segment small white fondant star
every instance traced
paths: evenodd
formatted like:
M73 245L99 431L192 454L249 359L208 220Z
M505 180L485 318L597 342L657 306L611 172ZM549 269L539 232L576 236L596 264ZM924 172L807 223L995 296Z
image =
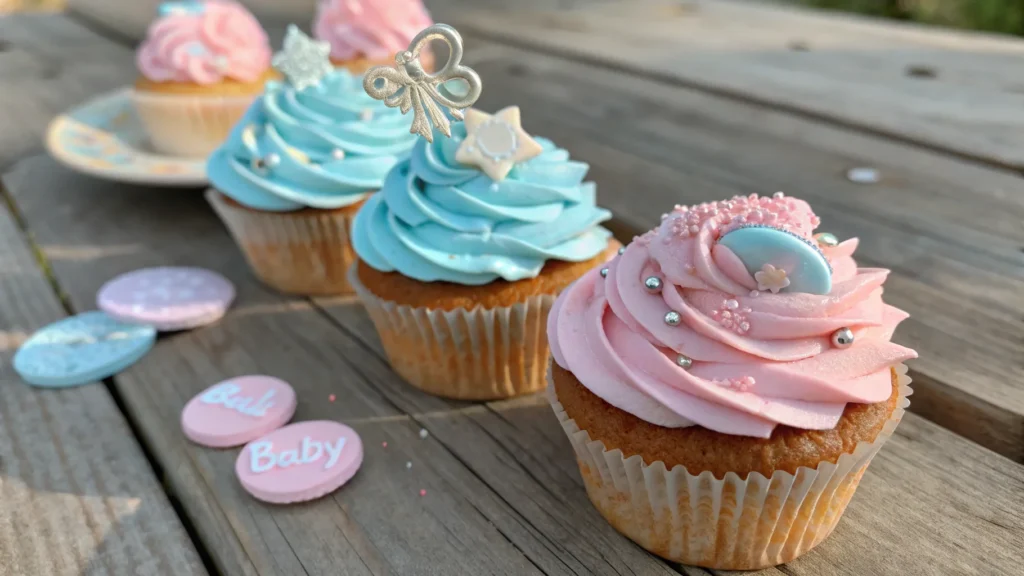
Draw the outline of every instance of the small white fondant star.
M476 166L494 181L502 181L516 164L538 156L542 151L541 145L522 129L519 107L510 106L492 115L473 109L465 111L465 124L467 136L456 151L456 160L463 164Z
M290 25L283 44L283 50L274 55L272 62L273 66L282 73L296 90L302 90L308 87L318 85L323 77L334 69L328 58L331 50L329 42L313 40L294 25Z
M790 285L790 281L787 277L785 269L777 268L771 264L764 264L761 271L756 272L754 276L758 286L758 291L764 291L768 290L773 293L777 293Z

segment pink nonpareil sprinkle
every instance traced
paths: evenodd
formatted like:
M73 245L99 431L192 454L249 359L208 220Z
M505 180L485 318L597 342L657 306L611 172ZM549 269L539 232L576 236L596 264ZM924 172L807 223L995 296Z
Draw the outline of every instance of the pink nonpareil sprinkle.
M382 446L383 448L387 448L388 444L385 440L383 443L382 441Z
M328 398L329 402L333 402L336 400L336 396L334 394L330 394Z
M423 497L425 496L427 492L425 489L421 489L419 492L419 494L422 498Z

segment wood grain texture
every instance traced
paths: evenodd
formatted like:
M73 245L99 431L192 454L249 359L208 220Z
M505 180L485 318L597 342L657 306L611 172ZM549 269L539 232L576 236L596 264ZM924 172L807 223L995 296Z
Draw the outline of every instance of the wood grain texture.
M912 313L896 333L896 340L917 349L921 358L910 363L922 397L920 414L1018 461L1024 461L1024 357L1019 353L1024 333L1024 181L1012 174L988 169L904 145L689 90L630 77L580 63L507 47L500 49L474 34L467 36L467 55L479 50L488 55L473 65L487 82L480 106L490 110L517 103L524 109L524 126L555 141L591 165L590 176L598 183L599 201L614 212L616 231L625 239L652 226L673 205L720 199L738 194L784 192L807 199L823 219L823 228L843 238L860 237L857 258L862 265L892 269L884 294L889 302ZM847 169L869 165L882 173L882 183L867 186L851 183L845 176Z
M102 382L65 390L45 390L26 386L10 365L16 349L32 332L64 316L64 312L6 207L0 207L0 571L6 576L56 575L123 575L206 574L201 561L121 413Z
M98 286L118 273L146 265L188 263L225 271L239 286L238 308L215 328L176 335L162 340L144 362L118 377L114 383L143 430L143 438L167 470L169 486L178 496L220 571L226 574L350 573L355 574L521 574L538 573L529 556L519 551L503 533L517 534L528 550L547 555L547 562L557 562L542 536L522 526L519 517L437 443L418 439L419 426L382 400L357 367L363 364L361 348L353 348L331 322L302 301L284 300L266 292L253 281L226 233L199 193L154 191L105 183L59 169L49 158L38 157L20 162L6 179L62 279L75 308L91 308ZM255 372L270 373L294 383L301 401L296 419L339 419L353 425L366 441L368 457L358 477L336 498L285 509L258 504L242 492L233 476L234 451L209 451L188 444L180 433L178 416L184 403L203 388L229 376ZM633 547L637 561L664 566ZM83 34L90 42L110 44L99 36ZM112 53L129 53L128 48L102 48ZM340 399L334 405L325 401L332 392ZM405 463L412 461L416 473L406 472ZM384 441L391 447L386 452L379 448Z
M1024 504L1017 496L1024 488L1024 467L908 413L894 436L874 461L834 535L809 554L777 569L784 574L815 576L876 574L887 575L1001 574L1013 572L1024 558ZM593 538L579 516L579 508L589 508L571 449L543 394L505 401L486 403L486 408L464 411L476 428L445 417L443 423L425 419L425 426L483 480L535 524L555 533L566 544L567 558L579 557L572 538ZM384 354L365 309L343 300L321 299L316 302L379 357ZM444 402L407 386L381 387L382 393L411 413L431 414ZM990 487L1000 492L992 499L985 495ZM574 511L575 517L565 517L565 507Z
M426 396L402 384L382 359L365 311L349 302L281 298L255 284L226 233L197 192L129 188L72 174L42 156L21 161L4 179L75 308L91 307L96 289L114 274L145 265L188 264L218 269L238 285L236 308L218 325L164 338L147 358L114 380L118 389L220 571L226 574L633 574L708 573L703 570L663 564L613 532L588 503L565 437L541 396L484 405L456 404ZM674 106L670 114L648 119L649 145L627 129L621 142L594 127L633 121L642 110L629 103L636 95L615 82L559 83L542 62L561 62L483 43L474 64L487 81L485 109L514 101L524 106L527 124L591 162L605 203L621 213L620 231L649 225L666 204L717 197L774 183L816 189L824 173L836 180L839 164L883 158L891 145L876 139L847 140L847 132L825 129L751 106L720 107L675 88L659 87ZM764 574L946 574L1011 573L1021 561L1022 504L1014 499L1024 483L1020 466L910 415L872 468L835 536L803 559ZM289 380L300 394L296 420L323 418L343 421L357 428L367 447L366 463L353 482L332 496L305 506L261 506L243 493L233 478L235 450L209 451L185 442L178 426L180 409L194 393L224 377L259 371ZM1004 209L1017 215L1011 176L943 164L924 182L937 184L944 195L1010 196ZM960 266L988 267L990 276L999 279L1003 244L986 250L977 264L957 255L975 248L972 240L1000 237L1004 222L982 231L961 214L955 250L937 253ZM876 213L821 192L832 216L850 233L875 221ZM905 152L891 161L910 165L893 174L925 172L935 155ZM573 113L567 101L591 94L595 112ZM945 243L928 237L913 255L926 258ZM884 235L876 249L882 262L893 245ZM1012 277L990 299L1014 293ZM681 139L670 134L681 127L700 130ZM810 160L827 164L817 172L804 173ZM791 164L771 170L761 164L785 160ZM910 218L913 212L905 206L894 217ZM580 74L576 64L555 71ZM966 294L976 289L964 283L955 287ZM425 441L417 436L421 426L431 433ZM888 220L868 229L886 231ZM766 159L753 153L769 146ZM588 92L611 88L610 96ZM757 130L744 124L757 117ZM896 260L912 271L915 263Z
M201 265L221 270L239 287L239 304L219 325L164 338L148 357L115 380L169 479L223 573L396 574L670 574L669 568L614 533L587 502L567 441L542 396L486 405L455 404L425 395L403 384L384 364L365 312L349 300L307 301L277 298L253 283L230 241L199 196L169 190L140 201L149 191L99 183L64 171L43 157L22 162L7 181L59 279L76 306L88 302L101 282L119 271L156 263ZM982 575L985 565L1005 571L1020 561L1020 548L1005 545L1020 533L1024 511L1014 497L1024 481L1022 467L910 415L869 474L834 538L781 571L799 574L902 574L908 565L934 575L952 558L935 555L935 550L956 550L956 561ZM367 460L355 481L329 498L303 506L277 507L258 504L239 490L231 470L236 451L205 450L188 444L180 434L176 417L189 397L220 377L255 371L290 380L300 395L296 420L327 418L353 424L367 444ZM906 549L899 564L886 564L879 550ZM922 517L949 527L938 535L921 527ZM431 433L426 441L417 436L421 426ZM52 209L60 196L64 209Z
M143 438L166 470L169 487L182 502L219 570L227 574L536 574L540 572L506 534L523 534L527 549L546 550L543 538L524 527L520 517L435 440L419 440L420 427L378 393L374 377L386 369L367 361L364 351L306 301L278 297L256 284L229 237L198 191L165 191L126 187L94 180L64 170L44 156L21 161L5 181L75 308L91 308L98 287L118 273L153 265L193 265L218 270L235 283L238 293L235 308L215 326L163 337L145 359L113 380L143 432ZM367 449L364 464L355 479L333 496L308 505L282 507L261 504L242 491L233 472L238 450L209 450L190 444L181 433L179 419L183 404L206 387L233 376L254 373L273 375L292 383L300 400L294 421L326 419L346 422L358 431Z
M19 14L0 18L0 36L3 46L0 52L0 109L4 110L0 123L0 170L23 156L43 149L42 141L47 125L54 116L97 95L130 83L135 77L133 52L112 42L62 16L43 14Z
M77 16L117 33L128 40L139 41L144 38L149 24L154 20L161 0L132 0L128 2L121 0L66 0L67 10ZM260 18L287 21L306 27L312 19L315 11L316 0L289 0L285 3L278 0L239 0L244 5Z
M1008 37L947 30L760 3L736 1L625 0L586 6L572 12L558 11L504 13L499 17L486 9L457 18L463 33L473 31L544 51L556 52L629 72L799 112L1005 166L1024 168L1024 116L1019 114L1024 68L1024 41ZM911 73L912 68L933 71L932 77Z

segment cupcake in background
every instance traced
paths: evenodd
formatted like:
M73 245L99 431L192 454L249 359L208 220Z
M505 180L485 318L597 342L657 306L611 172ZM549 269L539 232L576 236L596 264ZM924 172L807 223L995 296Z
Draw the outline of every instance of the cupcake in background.
M160 152L179 156L204 157L222 143L255 96L262 92L265 81L277 77L270 65L271 51L266 34L252 15L238 3L225 0L208 0L204 2L194 1L169 2L160 5L158 18L152 24L136 55L136 61L140 74L133 92L135 108L154 148Z
M351 281L373 319L393 368L412 385L430 393L451 398L483 400L509 397L542 390L549 352L544 332L546 317L556 295L588 270L612 257L619 245L600 224L610 218L610 212L596 206L596 185L583 181L589 168L547 139L532 137L521 128L519 108L510 107L491 115L470 108L463 123L452 124L450 139L435 129L432 142L418 141L410 157L392 169L381 192L368 200L356 217L352 240L360 262L352 270Z
M837 241L833 234L812 234L819 221L806 202L777 193L774 197L743 197L691 207L679 206L655 229L637 238L605 268L588 274L560 295L549 317L548 334L553 355L551 396L555 411L571 441L590 500L615 528L655 554L674 561L718 569L747 570L788 563L829 536L849 502L869 462L893 432L910 401L905 362L917 354L890 341L894 330L907 314L881 301L887 270L858 268L852 257L858 240Z
M373 99L363 91L362 79L329 64L327 43L312 40L293 26L288 31L283 50L273 60L287 80L267 82L265 93L256 100L234 128L226 142L209 157L207 169L211 187L206 196L237 241L258 279L281 292L310 295L342 294L351 291L345 276L355 259L349 239L352 218L369 194L380 188L389 170L409 153L417 138L409 132L410 122L401 112Z
M421 0L321 0L313 24L314 35L317 39L328 42L331 47L331 60L334 65L345 68L355 74L362 74L372 66L393 64L396 53L407 49L413 37L433 23ZM431 70L432 60L429 55L422 55L420 60L426 70Z

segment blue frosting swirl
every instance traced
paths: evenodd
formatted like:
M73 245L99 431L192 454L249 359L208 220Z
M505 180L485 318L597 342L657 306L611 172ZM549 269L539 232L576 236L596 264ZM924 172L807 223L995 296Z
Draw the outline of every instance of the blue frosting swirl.
M354 204L381 187L389 170L408 154L418 138L409 132L411 120L396 109L390 108L364 93L361 77L339 68L325 76L319 85L297 91L286 83L268 82L264 94L251 105L226 142L210 156L207 167L209 180L214 187L243 205L266 211L290 211L305 207L331 209ZM270 169L252 165L254 160L272 153L277 155L279 163ZM336 150L344 151L344 158L338 159Z
M370 197L357 214L352 232L354 249L362 260L375 269L387 272L394 271L423 282L445 281L468 285L483 285L499 278L514 281L537 276L547 260L585 261L604 251L612 234L598 224L611 218L610 212L595 206L596 186L583 180L589 168L586 163L570 160L568 152L544 138L535 138L544 151L538 156L516 165L504 180L496 182L474 167L459 164L454 155L466 132L464 123L453 123L451 140L436 131L433 144L420 139L409 158L397 164L387 177L381 192Z

